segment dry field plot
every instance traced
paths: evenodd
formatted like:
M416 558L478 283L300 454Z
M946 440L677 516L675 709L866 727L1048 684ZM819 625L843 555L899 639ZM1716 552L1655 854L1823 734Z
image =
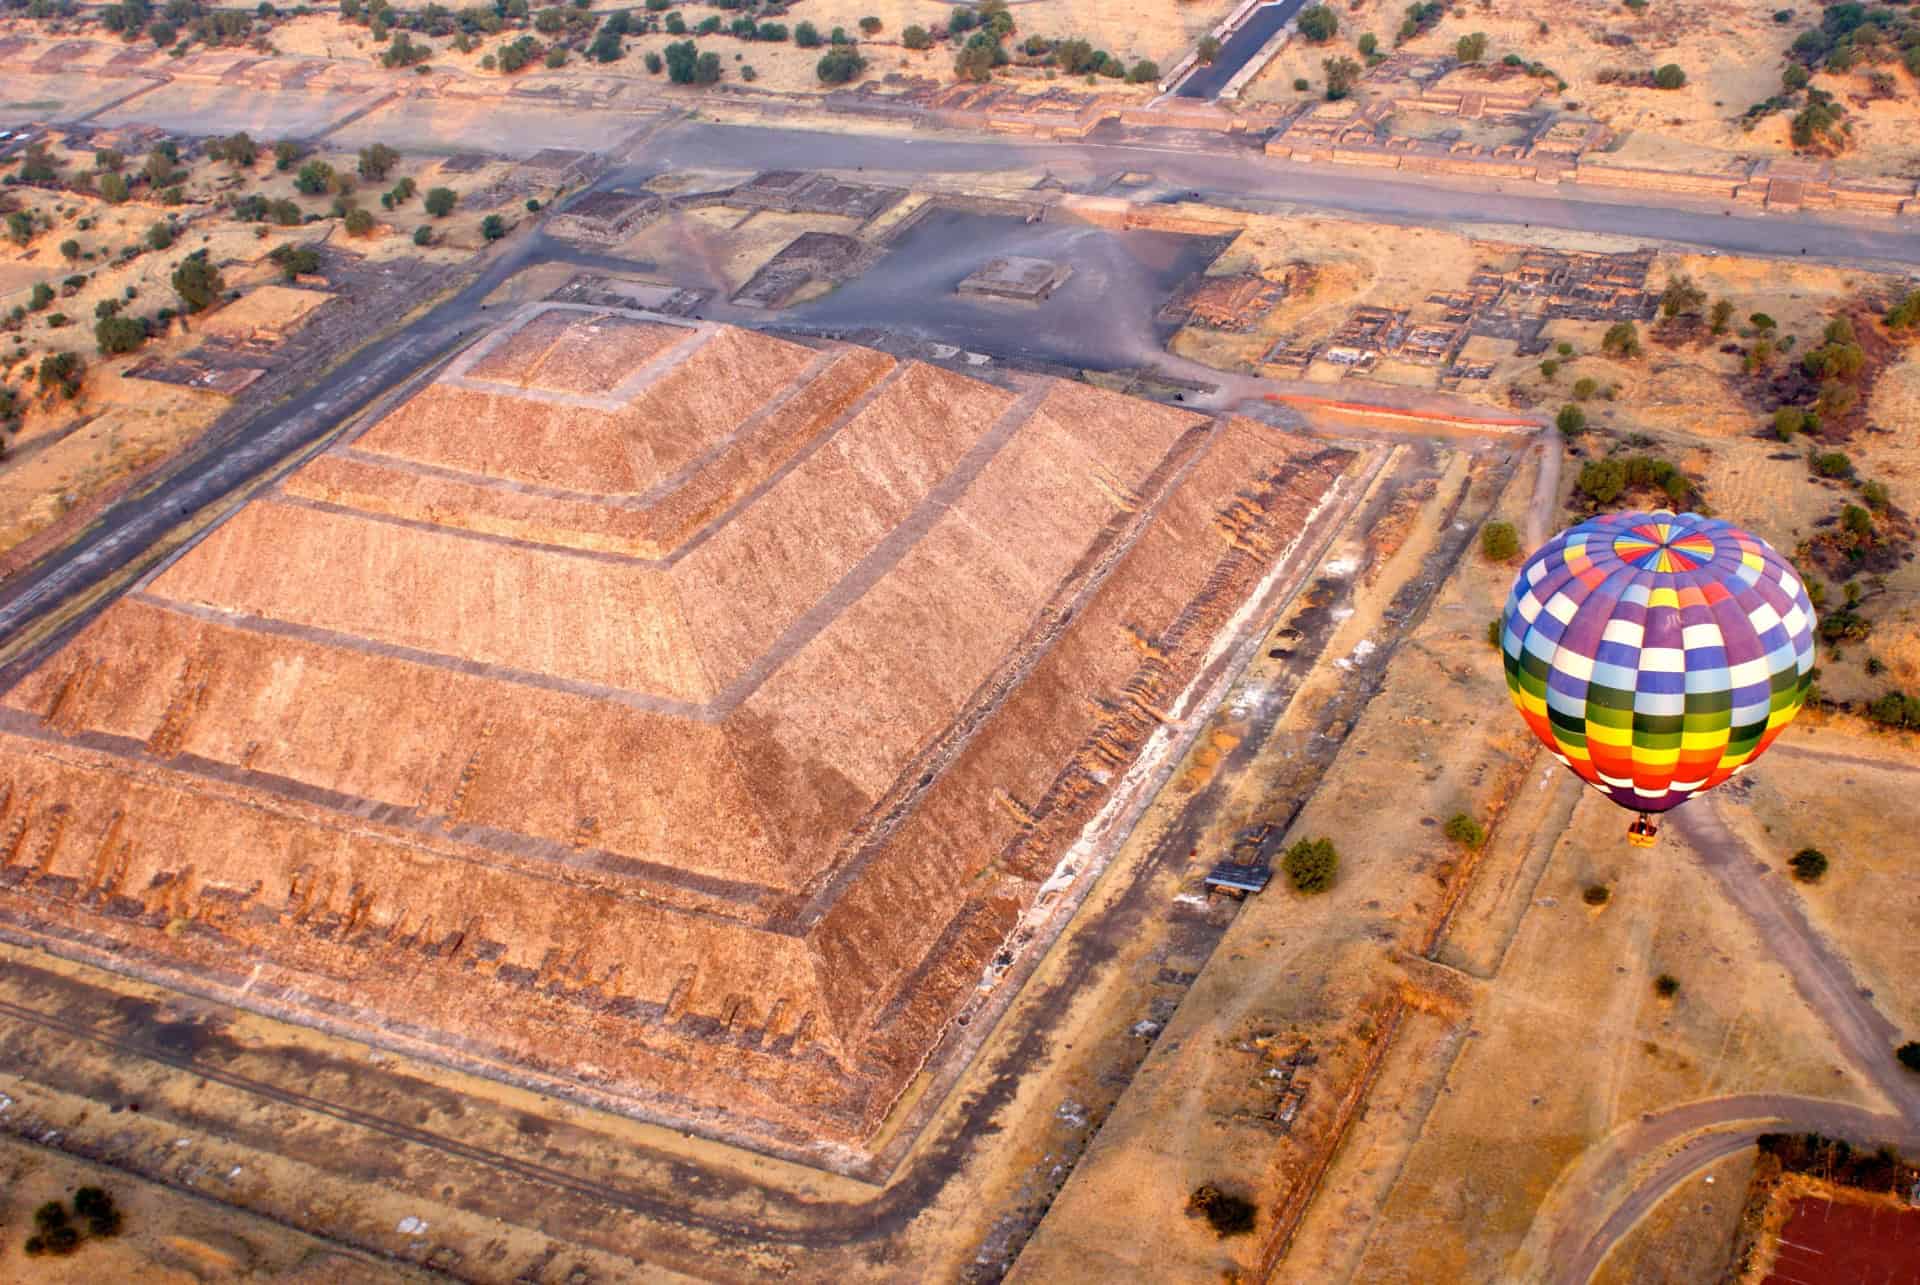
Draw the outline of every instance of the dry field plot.
M1051 380L1000 387L847 347L811 349L743 332L553 306L532 309L385 420L309 464L123 600L12 693L0 718L4 914L65 951L98 933L159 978L190 976L227 998L728 1133L859 1143L871 1134L1112 789L1351 457L1242 420L1213 420Z

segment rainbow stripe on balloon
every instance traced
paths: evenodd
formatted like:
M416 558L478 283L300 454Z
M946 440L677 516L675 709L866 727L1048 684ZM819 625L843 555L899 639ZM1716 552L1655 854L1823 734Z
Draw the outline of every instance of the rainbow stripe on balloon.
M1599 516L1559 533L1528 559L1515 581L1502 618L1501 642L1510 694L1534 734L1575 772L1626 808L1662 812L1725 780L1763 752L1798 711L1812 683L1814 612L1803 586L1789 564L1763 540L1723 521L1691 514L1633 512Z

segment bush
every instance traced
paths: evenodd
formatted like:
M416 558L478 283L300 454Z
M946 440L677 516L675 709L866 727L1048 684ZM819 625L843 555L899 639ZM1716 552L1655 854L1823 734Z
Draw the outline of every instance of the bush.
M1896 1051L1896 1057L1903 1066L1911 1071L1920 1072L1920 1042L1909 1041L1900 1046Z
M429 215L436 218L443 218L451 214L457 204L458 196L453 190L445 187L435 187L427 191L423 199L423 207Z
M321 266L320 255L312 246L289 244L277 248L268 256L280 269L285 280L293 280L298 276L317 272Z
M1817 475L1826 478L1842 478L1851 475L1853 467L1848 456L1841 451L1811 453L1809 458L1811 466Z
M1211 65L1217 57L1221 48L1221 43L1216 36L1209 34L1200 39L1196 47L1196 55L1197 61L1204 65Z
M1713 335L1723 335L1728 331L1735 307L1729 300L1719 299L1712 306L1710 313L1710 328Z
M1250 1201L1223 1191L1211 1182L1194 1189L1185 1208L1189 1216L1202 1216L1221 1238L1248 1233L1255 1227L1257 1219L1257 1207Z
M1583 893L1583 901L1590 906L1602 906L1608 903L1611 895L1609 887L1604 884L1594 884L1588 886Z
M431 228L426 225L422 225L415 229L412 239L414 245L422 247L429 246L432 242L433 237Z
M1521 550L1517 531L1513 524L1505 521L1490 521L1483 526L1481 532L1481 546L1483 555L1488 561L1499 563L1510 561Z
M1629 359L1639 356L1642 350L1637 328L1631 320L1614 323L1605 333L1602 340L1602 349L1607 355L1623 359Z
M1597 380L1591 377L1582 377L1573 384L1573 395L1577 401L1584 401L1593 397L1600 390Z
M147 324L142 318L111 315L97 321L95 328L95 336L98 349L102 355L114 355L133 351L142 345L147 337Z
M1301 839L1289 848L1283 859L1283 868L1294 888L1300 892L1310 894L1322 892L1332 887L1336 879L1339 861L1337 850L1331 840L1324 838Z
M1804 431L1808 431L1807 415L1801 408L1792 406L1782 406L1776 410L1773 421L1774 432L1781 441L1790 441L1795 434Z
M1565 438L1572 439L1584 432L1587 426L1587 416L1580 406L1569 403L1563 406L1556 416L1556 427Z
M1812 847L1803 847L1788 862L1795 880L1808 883L1816 882L1827 872L1829 861L1825 854Z
M54 388L69 400L76 399L79 394L84 374L84 363L77 353L66 352L45 355L37 367L38 386L43 393Z
M1920 289L1908 292L1889 312L1885 319L1885 324L1889 330L1920 329Z
M1293 87L1296 92L1306 92L1310 90L1311 86L1309 81L1303 77L1297 77L1293 82Z
M376 143L360 149L357 160L357 170L361 177L375 181L383 181L401 158L396 150L382 143Z
M1486 836L1484 829L1473 817L1464 812L1454 813L1445 824L1443 832L1448 839L1469 849L1477 849L1484 843Z
M1358 49L1362 56L1371 59L1378 50L1378 38L1370 31L1359 36L1356 43Z
M1461 64L1472 64L1480 62L1485 57L1488 45L1488 36L1483 32L1477 32L1460 37L1456 44L1456 57Z
M120 173L106 173L100 180L99 185L100 196L110 204L122 204L130 198L130 189L127 180Z
M923 51L931 48L933 42L930 34L924 26L915 24L907 27L902 33L902 43L908 50Z
M795 44L802 48L816 48L822 44L823 40L816 26L811 21L802 21L795 26L793 34Z
M1323 68L1326 75L1326 98L1332 102L1342 99L1350 94L1363 69L1355 60L1345 57L1324 59Z
M480 229L484 239L490 242L500 239L505 236L508 229L502 216L495 214L489 214L482 221Z
M1662 66L1655 71L1654 76L1655 87L1662 90L1676 90L1684 87L1687 82L1687 74L1676 64L1670 63Z
M1663 998L1671 998L1677 994L1680 988L1680 981L1670 973L1663 972L1655 979L1654 986L1657 994Z
M190 313L201 311L210 306L219 298L225 286L221 272L206 257L203 250L182 261L172 274L171 283L185 306L184 311Z
M31 290L27 307L29 311L36 312L43 310L55 299L55 293L52 287L43 281L34 285Z
M838 46L822 56L816 64L816 75L821 84L836 85L845 84L853 80L865 70L868 64L866 59L850 46Z
M348 211L344 217L343 224L347 234L355 236L367 236L375 230L376 221L369 211L359 208L355 208Z
M299 169L294 180L295 189L303 194L311 196L323 194L334 186L336 176L331 166L321 161L309 161Z
M1312 43L1324 43L1337 34L1339 24L1337 15L1324 4L1316 4L1299 11L1296 24L1297 29L1306 41Z
M864 35L871 36L875 35L881 31L883 27L882 21L879 17L870 15L862 17L857 24Z
M659 53L650 51L646 53L643 60L646 70L652 74L659 74L663 68L664 62Z

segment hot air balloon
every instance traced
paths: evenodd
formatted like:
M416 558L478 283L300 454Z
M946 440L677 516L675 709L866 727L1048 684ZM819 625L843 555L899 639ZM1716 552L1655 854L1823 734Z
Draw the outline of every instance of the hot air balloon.
M1629 828L1629 842L1651 847L1658 831L1653 817L1726 780L1764 751L1797 713L1811 686L1815 617L1805 589L1792 567L1767 542L1724 521L1691 513L1621 512L1592 518L1557 534L1529 557L1515 581L1502 616L1501 643L1510 695L1534 734L1571 770L1637 816Z

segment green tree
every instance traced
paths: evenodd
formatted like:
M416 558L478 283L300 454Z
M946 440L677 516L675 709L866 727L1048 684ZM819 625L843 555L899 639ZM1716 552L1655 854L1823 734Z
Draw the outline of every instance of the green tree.
M84 374L84 360L76 353L70 352L51 353L43 357L37 369L38 385L42 392L57 389L68 401L77 399L81 390Z
M1378 38L1370 31L1359 36L1356 43L1359 51L1364 58L1372 59L1378 50Z
M199 312L209 307L217 300L224 288L224 281L219 269L208 260L205 251L199 251L183 260L174 271L170 280L187 313Z
M1725 299L1719 299L1713 304L1710 314L1711 331L1715 335L1723 335L1728 331L1734 310L1733 304Z
M484 239L489 242L500 239L506 235L508 228L502 216L495 214L489 214L482 221L480 229Z
M1337 15L1325 4L1314 4L1300 11L1296 21L1296 28L1305 40L1311 43L1324 43L1337 34L1339 26Z
M78 240L70 238L62 242L58 248L62 256L70 262L77 260L80 256L82 248Z
M1211 33L1200 38L1196 50L1196 55L1199 62L1205 65L1211 65L1217 57L1221 48L1221 41Z
M1622 359L1629 359L1639 356L1642 350L1637 328L1631 320L1614 323L1605 333L1602 340L1602 349L1607 355Z
M852 46L840 46L831 50L820 58L816 65L816 76L822 84L835 85L846 84L861 74L867 68L867 61Z
M908 50L923 51L932 47L932 38L926 27L915 24L907 27L902 33L902 43Z
M1626 485L1626 468L1618 459L1606 458L1586 461L1576 482L1576 487L1591 500L1600 505L1610 504L1622 494Z
M1140 58L1129 70L1127 76L1129 83L1140 84L1156 82L1160 76L1160 69L1155 61Z
M1519 534L1511 522L1497 521L1488 521L1481 529L1481 546L1483 555L1489 562L1500 563L1508 562L1520 552Z
M670 81L676 84L690 84L694 83L700 51L692 40L669 43L663 50Z
M311 196L325 194L333 184L336 176L332 167L323 161L315 160L308 162L299 169L294 180L294 187L301 193Z
M426 225L420 225L413 234L413 243L417 246L425 247L432 243L432 229Z
M383 143L376 142L359 150L357 161L357 171L361 177L373 181L383 181L401 158L397 150Z
M112 315L97 321L95 328L95 337L99 352L103 355L111 355L135 351L147 338L147 324L142 318L119 315Z
M1322 837L1313 839L1302 838L1290 847L1283 858L1283 868L1296 891L1309 894L1322 892L1332 887L1337 877L1339 858L1337 850L1330 839Z
M1909 292L1890 310L1885 319L1885 324L1889 330L1911 330L1920 329L1920 288Z
M1556 427L1563 437L1570 439L1577 437L1587 428L1587 418L1583 409L1577 405L1569 403L1562 406L1556 417Z
M863 34L870 36L878 34L883 28L882 20L878 17L869 15L861 18L858 24Z
M816 26L811 21L801 21L794 28L794 43L801 48L816 48L822 44L823 40Z
M1576 400L1583 402L1593 397L1599 390L1598 381L1591 377L1582 377L1574 383L1572 391Z
M376 222L370 211L356 207L347 212L343 220L344 229L350 235L361 237L371 234L375 230Z
M1829 862L1825 854L1813 847L1803 847L1788 861L1793 877L1798 881L1810 883L1818 881L1827 871Z
M1326 99L1331 100L1341 100L1350 94L1362 71L1361 65L1351 58L1341 56L1329 58L1323 61L1323 67L1326 77Z
M32 216L26 212L17 210L7 213L6 218L7 236L17 245L24 246L30 243L35 233L35 226Z
M1670 280L1662 294L1660 304L1662 316L1672 318L1680 314L1696 312L1705 303L1706 293L1696 285L1690 277L1680 274Z
M1687 76L1684 70L1677 65L1669 63L1658 68L1654 74L1654 85L1661 90L1676 90L1682 88L1687 82Z
M237 169L250 169L256 164L258 157L258 146L248 133L240 132L214 141L208 145L207 152L210 157L225 161Z
M110 204L122 204L130 198L130 190L126 177L116 172L110 172L103 175L99 182L99 191L102 198Z
M1488 37L1483 31L1460 37L1456 44L1456 56L1459 62L1465 64L1475 64L1481 62L1486 54L1488 46Z
M451 189L444 187L436 187L427 190L423 198L423 206L427 213L434 218L444 218L454 210L458 199L457 194Z
M1805 413L1797 406L1782 406L1775 411L1773 422L1774 432L1781 441L1790 441L1795 434L1805 430L1807 426Z
M1484 843L1486 835L1482 825L1470 815L1464 812L1457 812L1445 824L1443 832L1448 839L1468 849L1477 849Z

